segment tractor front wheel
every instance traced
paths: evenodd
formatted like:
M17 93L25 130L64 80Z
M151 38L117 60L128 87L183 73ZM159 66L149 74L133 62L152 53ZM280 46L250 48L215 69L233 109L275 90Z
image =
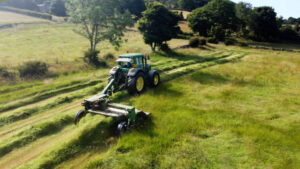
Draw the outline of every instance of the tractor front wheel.
M128 92L131 94L137 94L135 93L139 94L143 92L145 88L145 78L144 73L141 72L139 73L135 76L133 77L129 77L128 80Z
M153 88L158 86L160 82L160 76L158 72L154 70L151 70L149 73L149 81L150 79L149 83L150 87L154 87Z

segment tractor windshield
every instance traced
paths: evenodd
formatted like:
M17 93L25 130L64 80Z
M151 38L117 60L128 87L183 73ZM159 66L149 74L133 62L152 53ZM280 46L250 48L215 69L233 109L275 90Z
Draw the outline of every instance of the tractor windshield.
M118 60L117 58L118 65L121 65L119 66L124 67L128 68L132 67L132 59L128 58L119 58Z

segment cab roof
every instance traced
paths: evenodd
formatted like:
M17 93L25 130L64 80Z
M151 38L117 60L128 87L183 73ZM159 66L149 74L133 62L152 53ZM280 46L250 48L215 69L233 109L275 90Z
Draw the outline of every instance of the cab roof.
M119 58L132 58L139 57L143 57L144 55L140 53L129 53L120 55L119 54Z

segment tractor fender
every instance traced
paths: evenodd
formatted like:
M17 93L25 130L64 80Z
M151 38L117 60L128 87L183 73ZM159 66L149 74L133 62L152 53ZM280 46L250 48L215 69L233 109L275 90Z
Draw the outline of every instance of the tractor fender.
M111 76L112 75L116 74L116 71L117 73L119 68L114 68L116 67L112 68L110 71Z
M134 71L130 70L128 73L128 77L132 77L137 75L139 72L143 72L144 73L143 69L139 68L134 68Z
M159 73L155 70L150 70L148 73L148 77L152 77L156 72Z

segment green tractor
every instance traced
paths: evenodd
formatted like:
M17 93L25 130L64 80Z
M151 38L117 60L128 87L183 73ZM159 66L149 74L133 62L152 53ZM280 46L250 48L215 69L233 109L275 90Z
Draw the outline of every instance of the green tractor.
M110 75L108 81L114 80L114 85L113 83L112 91L113 93L121 90L126 89L128 90L129 94L139 94L143 92L146 86L153 87L157 87L159 84L160 80L160 76L158 72L154 70L151 70L151 65L146 62L151 58L148 58L142 54L130 53L128 54L124 54L119 56L117 60L118 65L112 68L110 72Z
M150 115L150 113L144 112L133 107L114 103L111 102L109 98L112 94L122 90L127 90L131 94L141 94L145 90L146 86L152 87L153 88L158 86L160 82L160 76L158 72L154 70L151 70L151 65L146 62L151 59L141 54L133 53L129 53L118 56L120 57L117 60L118 65L114 67L110 70L110 75L108 79L108 83L101 93L90 98L84 100L81 106L84 106L85 110L81 110L76 113L74 119L74 123L77 124L83 116L84 117L87 113L103 115L107 117L113 117L118 119L119 123L117 128L119 132L126 130L131 126L135 124L139 121Z

